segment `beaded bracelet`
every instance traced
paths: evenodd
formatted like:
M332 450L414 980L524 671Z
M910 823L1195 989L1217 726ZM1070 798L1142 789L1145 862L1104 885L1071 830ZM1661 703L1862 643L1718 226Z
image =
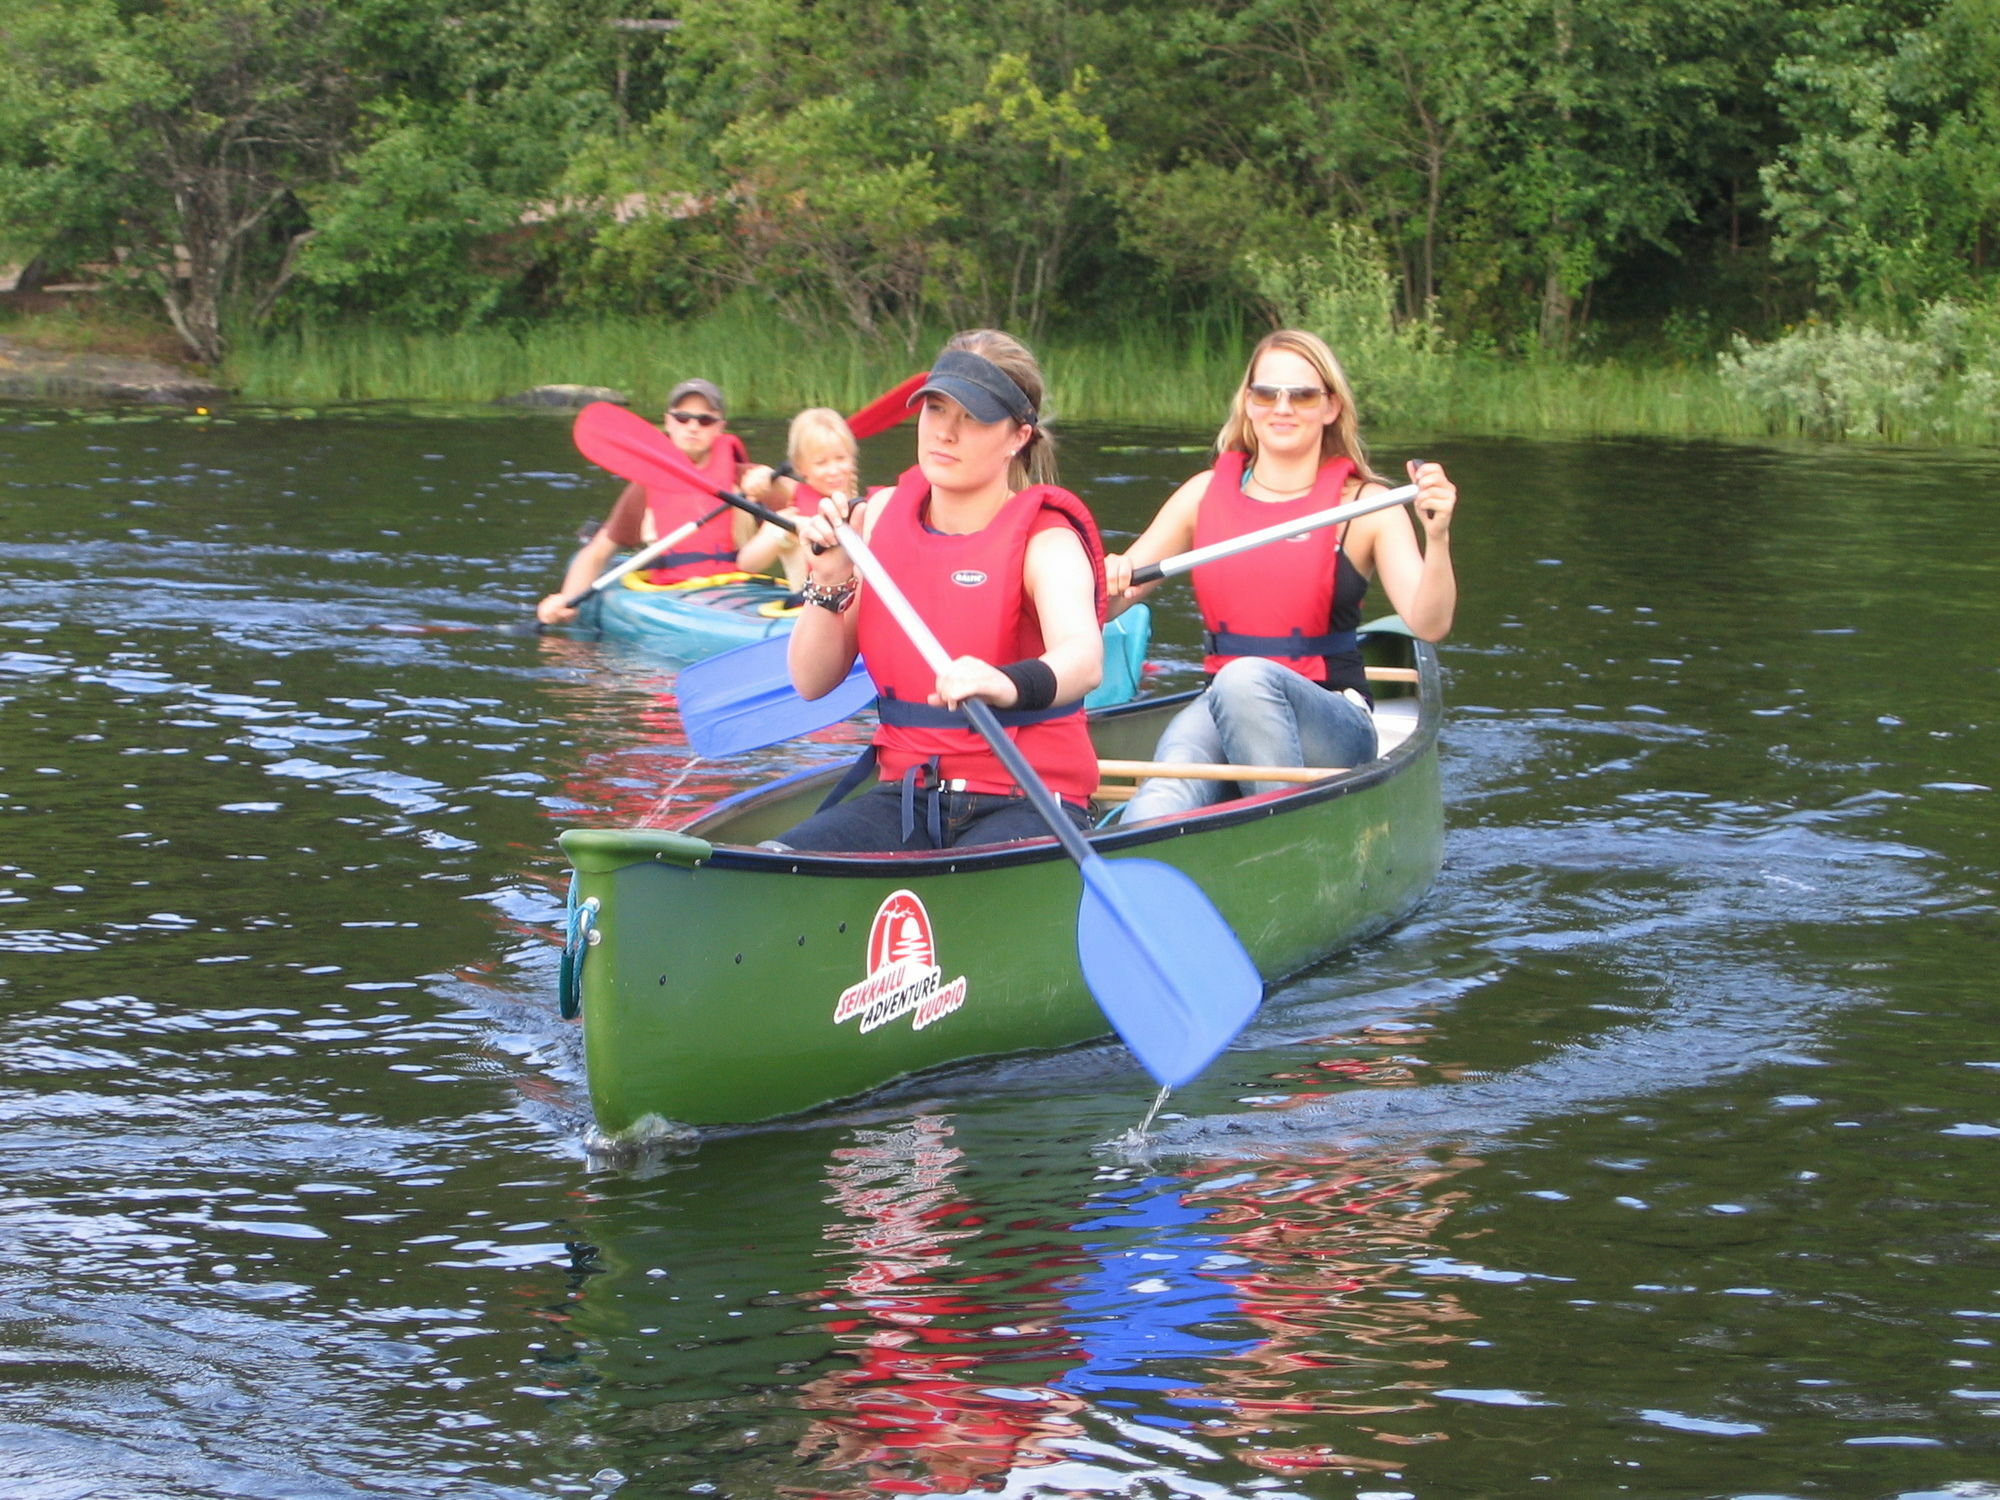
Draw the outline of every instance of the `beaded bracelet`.
M839 585L825 586L809 579L801 586L800 594L804 603L821 607L837 614L844 612L854 600L859 581L851 577Z

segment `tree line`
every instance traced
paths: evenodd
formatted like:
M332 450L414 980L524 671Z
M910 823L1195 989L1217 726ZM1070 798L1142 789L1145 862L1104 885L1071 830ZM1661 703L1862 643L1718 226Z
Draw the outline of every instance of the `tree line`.
M1378 306L1397 339L1561 353L1641 336L1686 357L1814 319L1911 326L1939 304L1986 305L2000 220L2000 0L934 0L922 6L792 0L0 0L0 249L26 264L25 285L87 267L154 294L193 355L213 363L241 330L363 316L414 330L589 313L684 318L742 296L817 334L911 346L941 324L998 323L1021 331Z

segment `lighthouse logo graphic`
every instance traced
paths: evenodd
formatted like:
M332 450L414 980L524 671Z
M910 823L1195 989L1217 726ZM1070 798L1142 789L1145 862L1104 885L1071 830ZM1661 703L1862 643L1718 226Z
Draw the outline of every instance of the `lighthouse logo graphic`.
M868 955L869 972L873 974L892 962L908 962L923 966L934 965L935 949L928 913L914 893L905 890L893 893L878 910L871 927Z
M945 983L938 965L931 919L917 894L908 890L899 890L886 897L876 912L869 934L866 977L840 994L834 1017L836 1025L858 1019L858 1031L865 1034L907 1014L914 1030L922 1030L963 1006L967 980L962 976Z

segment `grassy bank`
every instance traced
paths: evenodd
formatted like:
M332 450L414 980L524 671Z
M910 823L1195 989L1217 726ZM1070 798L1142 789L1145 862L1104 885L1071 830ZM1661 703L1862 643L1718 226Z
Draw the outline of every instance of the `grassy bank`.
M230 381L249 399L285 404L385 399L484 402L546 382L615 386L645 410L659 404L676 379L695 372L717 381L740 411L776 417L813 403L853 409L921 363L930 343L913 359L886 357L851 344L814 344L789 325L724 313L696 323L647 324L630 321L548 324L515 331L415 334L363 326L306 330L241 341L227 366ZM1412 410L1369 410L1370 425L1413 425L1476 432L1750 435L1767 430L1762 418L1706 369L1506 361L1488 357L1448 356L1452 368ZM1142 327L1118 336L1073 341L1058 334L1044 339L1040 351L1052 380L1052 406L1060 419L1203 428L1216 424L1253 336L1231 328L1184 330ZM1368 372L1354 371L1365 404Z
M936 347L928 340L914 358L871 351L852 341L815 342L780 320L727 306L702 321L672 324L620 319L450 333L412 333L363 324L240 336L222 377L247 400L283 405L316 405L367 400L489 402L543 383L574 383L617 387L641 410L657 409L673 382L695 372L721 383L738 412L776 417L816 403L851 411L909 372ZM1353 370L1368 426L1468 434L1647 435L1679 437L1840 436L1913 443L1990 444L1998 437L1991 403L1961 399L1951 385L1944 403L1839 432L1756 402L1711 363L1683 364L1528 360L1460 351L1434 355L1414 378L1408 368L1371 386L1368 367ZM1231 326L1155 324L1087 338L1050 335L1039 349L1052 378L1051 407L1058 420L1120 422L1205 432L1216 426L1254 331Z
M617 388L644 411L658 407L676 380L698 373L721 384L735 411L774 417L821 403L850 411L919 367L933 354L937 340L926 340L914 357L865 349L854 341L815 342L787 323L724 311L699 322L650 324L629 320L535 325L518 331L476 330L453 334L414 334L363 326L299 331L240 342L227 367L231 382L250 400L310 404L377 399L489 402L543 383L573 383ZM1182 343L1149 329L1128 339L1075 344L1048 338L1040 351L1053 378L1052 405L1063 419L1173 425L1210 420L1237 377L1243 342L1214 336Z
M151 359L184 367L189 351L150 300L124 299L106 295L62 296L51 294L10 294L0 300L0 336L24 348L54 352Z

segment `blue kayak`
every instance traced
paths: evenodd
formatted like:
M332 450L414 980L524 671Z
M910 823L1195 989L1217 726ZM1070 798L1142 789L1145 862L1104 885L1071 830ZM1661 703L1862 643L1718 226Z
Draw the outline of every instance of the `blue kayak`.
M783 584L756 575L733 573L664 586L640 582L633 574L592 596L581 608L575 627L650 647L681 662L694 661L789 631L799 611ZM1084 700L1090 708L1126 703L1137 695L1143 679L1143 664L1150 641L1150 610L1142 604L1130 607L1105 627L1104 677L1100 685Z

